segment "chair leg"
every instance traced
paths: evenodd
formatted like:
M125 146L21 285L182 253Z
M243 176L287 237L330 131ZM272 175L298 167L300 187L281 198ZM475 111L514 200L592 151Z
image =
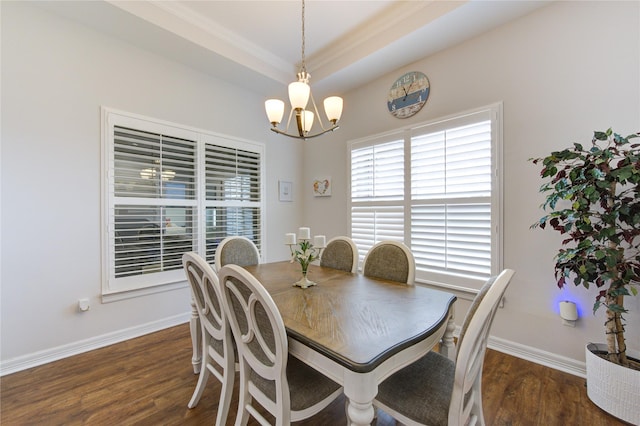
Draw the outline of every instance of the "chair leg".
M247 409L247 405L250 405L252 401L252 397L249 393L247 380L245 378L245 374L249 374L248 371L243 371L243 367L241 364L240 369L240 382L238 402L238 409L235 424L235 426L246 426L248 422L249 418L249 413Z
M191 399L188 404L188 408L194 408L198 403L204 390L207 383L210 372L206 365L202 365L204 366L200 370L198 381L195 389Z
M206 386L209 376L211 373L208 366L212 363L209 354L207 353L209 342L202 338L199 342L200 353L199 358L201 359L199 377L194 392L191 399L188 404L188 408L193 408L197 405ZM204 336L204 331L202 330L200 322L199 323L200 336Z
M190 321L190 331L193 351L192 362L194 374L198 374L201 370L202 364L202 333L200 320L195 302L192 295L191 303L192 313Z
M224 367L220 398L218 406L218 411L216 421L216 425L222 426L226 424L231 402L235 377L235 362L228 357L227 359L227 363Z

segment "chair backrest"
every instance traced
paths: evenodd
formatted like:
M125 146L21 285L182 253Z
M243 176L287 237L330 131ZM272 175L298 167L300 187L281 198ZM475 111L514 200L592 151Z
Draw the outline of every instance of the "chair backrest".
M286 372L288 357L288 345L286 332L283 320L272 298L260 282L251 274L237 265L229 264L221 268L219 276L222 287L223 299L237 348L240 367L241 381L251 383L241 387L277 418L287 417L291 411L289 387Z
M469 419L482 419L482 410L480 389L483 363L490 329L501 299L514 273L513 269L505 269L499 275L488 280L475 298L465 318L460 336L458 340L458 351L456 361L453 389L449 411L449 424L466 424Z
M327 243L326 247L322 252L320 261L320 265L353 273L357 272L358 260L358 250L356 245L351 238L344 236L339 236L332 239Z
M364 259L363 266L363 275L374 278L384 279L398 282L402 282L413 285L415 278L415 260L413 255L407 246L401 242L393 241L381 241L373 246L368 252Z
M183 266L190 285L195 302L204 331L216 341L211 344L222 358L233 354L233 349L231 333L224 309L223 310L221 287L216 274L208 263L200 256L193 252L186 252L182 258ZM220 362L220 358L216 361Z
M230 264L234 264L242 266L256 265L260 263L260 255L256 245L246 237L242 236L229 236L222 240L216 248L215 257L215 270L218 271L225 265Z

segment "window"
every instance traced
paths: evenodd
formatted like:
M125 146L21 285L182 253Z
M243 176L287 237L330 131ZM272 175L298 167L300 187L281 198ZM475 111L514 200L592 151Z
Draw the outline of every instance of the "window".
M207 144L205 148L205 176L206 194L205 198L206 232L206 258L209 263L214 263L215 250L220 241L229 235L245 236L254 242L261 252L261 196L260 185L261 157L260 153L244 150L240 150L219 145Z
M417 281L461 289L478 289L488 277L498 272L501 267L500 234L500 127L501 105L496 105L488 108L418 126L411 129L352 142L350 146L351 170L351 235L359 248L361 262L368 250L377 242L384 240L402 241L410 247L415 256Z
M261 194L263 145L235 140L146 118L103 109L103 138L106 171L104 185L104 194L106 209L103 221L105 225L103 294L105 300L122 298L122 293L137 294L184 285L185 276L182 270L182 253L189 251L197 251L213 264L216 247L222 239L230 235L248 236L261 250L262 232L262 199Z

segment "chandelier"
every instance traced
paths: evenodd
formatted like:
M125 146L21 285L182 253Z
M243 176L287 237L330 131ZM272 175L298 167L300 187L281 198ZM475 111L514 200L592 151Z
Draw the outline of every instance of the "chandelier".
M327 97L324 101L325 112L330 126L325 127L321 119L309 85L310 74L306 71L305 56L305 2L302 0L302 35L301 64L296 81L289 84L288 89L291 108L286 128L282 131L277 127L282 120L284 113L284 101L277 99L270 99L264 102L268 119L272 126L271 130L279 134L299 139L307 139L316 137L339 128L337 123L342 114L343 102L342 98L337 96ZM294 113L298 135L288 133L291 120ZM310 134L316 114L321 128L318 133ZM310 109L306 109L310 99L311 101Z

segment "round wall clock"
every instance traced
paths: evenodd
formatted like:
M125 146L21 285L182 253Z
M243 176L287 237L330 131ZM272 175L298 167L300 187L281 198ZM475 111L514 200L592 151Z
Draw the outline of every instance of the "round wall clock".
M416 114L424 105L428 98L430 90L430 86L428 78L424 73L417 71L413 71L405 74L398 78L393 84L389 90L387 102L387 106L390 113L397 118L407 118Z

